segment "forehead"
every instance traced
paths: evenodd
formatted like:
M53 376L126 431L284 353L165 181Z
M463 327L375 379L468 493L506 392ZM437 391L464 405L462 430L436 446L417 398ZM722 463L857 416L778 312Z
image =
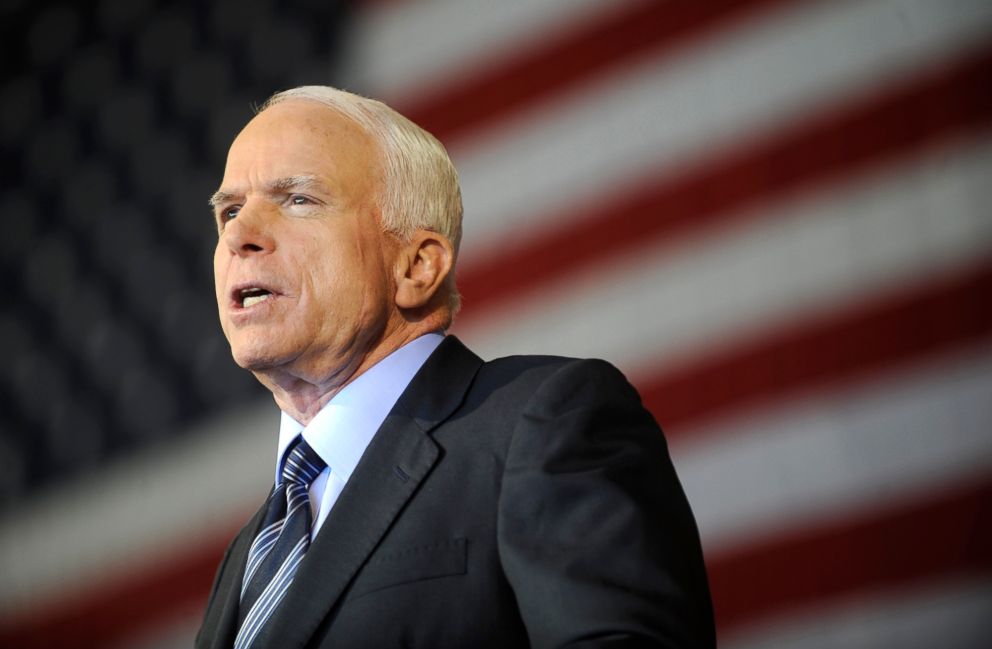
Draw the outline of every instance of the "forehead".
M224 184L252 184L273 178L302 175L315 175L328 182L337 179L343 182L354 183L363 179L365 184L378 173L378 151L372 138L351 119L324 105L308 100L289 100L270 107L253 118L235 139L230 149L225 170Z

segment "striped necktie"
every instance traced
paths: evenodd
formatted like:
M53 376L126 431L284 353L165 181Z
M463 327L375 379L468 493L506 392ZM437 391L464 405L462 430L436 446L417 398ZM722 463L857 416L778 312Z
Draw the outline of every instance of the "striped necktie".
M248 649L282 599L293 579L296 569L309 546L312 518L308 492L309 486L327 465L301 436L286 457L280 480L270 498L268 508L260 530L249 551L242 588L239 612L239 629L234 649Z

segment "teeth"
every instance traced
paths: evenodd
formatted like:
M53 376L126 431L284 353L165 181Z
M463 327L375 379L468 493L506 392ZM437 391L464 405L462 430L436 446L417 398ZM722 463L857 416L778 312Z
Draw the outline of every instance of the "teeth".
M245 297L243 301L243 307L247 308L264 301L270 297L272 294L266 293L259 295L250 295Z

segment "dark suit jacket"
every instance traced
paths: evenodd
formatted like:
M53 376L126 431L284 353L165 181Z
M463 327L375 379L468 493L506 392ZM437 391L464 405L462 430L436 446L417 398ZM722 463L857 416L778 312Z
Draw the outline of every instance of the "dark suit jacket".
M254 644L261 649L422 647L431 649L499 647L710 647L715 645L711 605L696 525L669 459L662 433L622 375L608 363L551 357L512 357L485 363L450 335L426 362L383 423L307 553L284 600ZM220 566L196 646L200 649L231 648L236 632L238 597L247 551L262 517L264 506L233 541Z

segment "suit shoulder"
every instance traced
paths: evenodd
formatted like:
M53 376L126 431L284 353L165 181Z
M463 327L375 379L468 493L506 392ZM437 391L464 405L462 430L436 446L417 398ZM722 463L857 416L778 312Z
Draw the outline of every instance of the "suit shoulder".
M550 355L512 355L485 362L482 369L484 372L503 375L520 375L529 374L540 379L556 373L565 368L582 369L588 367L595 371L602 366L616 369L606 361L598 359L587 359Z
M525 386L534 390L545 384L559 384L577 389L584 388L592 391L609 386L618 387L636 396L636 392L619 369L607 361L600 359L587 359L547 355L517 355L499 358L484 363L478 377L483 384L493 384Z
M574 358L550 355L511 355L484 362L484 369L501 372L548 371L553 371L558 367L579 360Z

